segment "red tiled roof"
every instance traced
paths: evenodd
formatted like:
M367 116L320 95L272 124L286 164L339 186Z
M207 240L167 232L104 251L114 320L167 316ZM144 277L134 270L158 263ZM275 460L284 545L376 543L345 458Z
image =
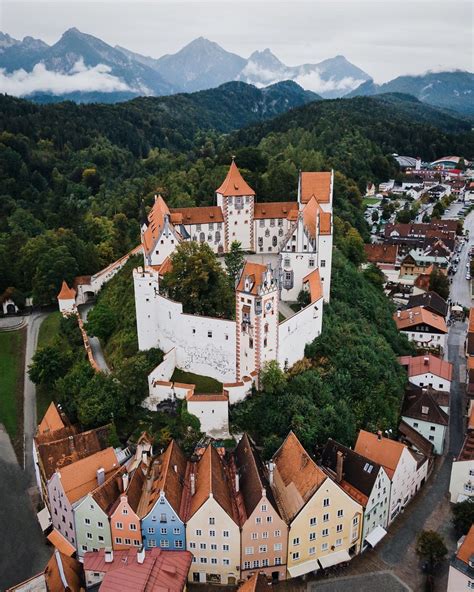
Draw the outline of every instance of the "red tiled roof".
M59 551L66 556L71 557L76 551L75 547L57 530L54 527L51 533L47 537L48 541Z
M383 466L387 473L391 480L405 447L402 443L381 436L379 440L378 435L360 429L354 450L361 455L366 457Z
M332 174L329 172L301 172L301 200L304 205L306 203L314 196L319 203L330 203L331 191L331 180Z
M159 236L160 236L165 224L165 218L170 215L169 209L161 195L155 196L155 201L148 216L149 223L146 229L143 233L143 242L146 253L150 252Z
M72 299L74 300L76 295L76 291L72 288L69 288L69 287L65 280L63 280L62 284L61 289L57 297L58 300L68 300Z
M474 431L469 430L466 435L464 442L463 441L463 446L457 458L458 461L474 460Z
M254 219L281 218L288 218L292 212L297 212L298 206L296 202L268 202L264 203L255 203L254 208Z
M313 303L320 299L323 295L323 290L320 275L319 269L315 269L309 274L303 278L303 285L308 283L311 301Z
M63 428L66 427L64 422L60 415L54 402L51 402L42 420L38 427L38 436L46 433L50 433Z
M226 177L220 187L215 192L225 196L254 196L255 194L254 190L249 186L243 178L233 159Z
M400 364L406 367L409 377L418 376L427 373L431 373L444 379L450 381L452 380L453 367L451 363L431 354L419 356L404 356L399 358Z
M445 320L442 316L436 314L422 307L414 307L414 308L396 312L393 317L399 330L410 330L410 328L420 324L425 324L443 333L447 333L447 328Z
M263 265L246 261L243 269L241 273L240 279L236 289L239 291L245 291L245 278L250 277L253 283L251 288L250 293L257 294L259 286L261 285L263 280L263 276L267 268Z
M474 525L471 525L470 529L466 536L457 553L457 558L465 563L469 565L469 561L471 560L474 555Z
M191 390L186 397L186 401L197 402L228 401L228 395L225 394L225 392L221 393L193 393Z
M221 208L217 206L206 206L204 207L175 208L171 210L171 222L178 224L191 225L225 222Z
M247 579L244 583L240 585L237 592L266 592L270 589L268 583L266 576L262 573L254 573L251 577Z
M377 263L395 264L397 257L398 249L398 245L370 244L365 244L364 248L366 256L368 262Z

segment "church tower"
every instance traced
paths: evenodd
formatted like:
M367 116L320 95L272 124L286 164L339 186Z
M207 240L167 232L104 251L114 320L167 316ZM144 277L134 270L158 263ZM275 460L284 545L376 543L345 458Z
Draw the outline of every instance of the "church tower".
M243 251L255 251L254 238L254 207L255 193L253 189L246 183L233 159L226 177L220 187L216 190L217 204L222 209L224 220L224 251L229 252L232 241L237 241L241 243L241 247Z
M276 275L270 266L247 262L244 267L236 291L236 320L237 380L241 380L245 376L255 377L258 381L258 375L265 362L278 359L278 308L279 296Z

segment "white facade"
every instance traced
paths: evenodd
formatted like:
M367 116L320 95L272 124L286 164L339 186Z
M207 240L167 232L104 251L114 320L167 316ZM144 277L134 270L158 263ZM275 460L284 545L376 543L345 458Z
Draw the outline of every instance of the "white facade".
M289 368L296 362L304 357L304 351L307 344L312 342L317 337L321 334L322 329L323 307L323 298L310 304L290 318L286 319L279 324L278 331L278 360L280 367L284 369Z
M193 395L187 399L187 408L188 412L195 416L200 420L201 426L201 431L215 438L224 438L229 437L229 432L228 409L229 404L227 396L221 395L219 396Z
M210 222L206 224L183 224L183 225L191 240L196 242L207 243L215 253L224 253L224 222Z
M392 477L391 482L390 508L389 523L390 524L411 499L420 488L427 475L428 463L425 461L421 467L417 469L417 461L406 446L404 448L395 471Z
M255 253L279 253L284 243L286 236L290 229L291 225L290 221L286 218L260 218L254 220L254 236L256 237L255 246Z
M59 310L63 316L68 316L77 312L76 303L76 302L75 298L70 298L66 299L60 298L62 299L58 299Z
M415 342L418 347L431 348L436 348L440 347L444 351L446 347L447 334L439 334L427 332L418 332L408 329L406 330L401 330L407 337L409 341Z
M435 453L440 455L443 454L446 431L447 427L446 426L405 416L401 416L404 421L433 444Z
M453 461L449 489L451 503L457 503L464 500L465 498L474 496L474 459L469 460L457 460Z
M389 518L389 508L391 484L389 477L383 467L380 467L378 475L364 510L362 533L362 544L364 548L367 544L364 539L377 527L380 526L385 529L387 527Z
M436 390L449 392L451 387L451 381L435 374L428 372L425 373L409 377L409 382L417 386L422 387L430 387Z
M254 199L254 195L238 196L225 196L216 192L217 204L222 210L224 215L224 238L225 250L228 251L232 242L237 241L241 243L241 248L245 251L255 251L253 232L253 221Z
M171 255L179 243L179 237L169 221L169 215L164 215L164 227L153 248L146 256L147 263L154 266L161 265L167 257Z

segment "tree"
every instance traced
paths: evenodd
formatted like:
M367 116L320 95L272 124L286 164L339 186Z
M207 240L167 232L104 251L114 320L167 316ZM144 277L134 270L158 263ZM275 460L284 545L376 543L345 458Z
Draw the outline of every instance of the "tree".
M117 323L116 312L106 304L102 302L98 302L88 314L86 329L89 334L93 335L106 342L113 333Z
M307 290L302 289L298 294L297 298L297 302L300 307L303 308L309 305L311 301L311 297L309 291Z
M449 292L450 286L448 277L437 268L435 267L430 275L429 285L429 289L437 293L446 300L449 296Z
M463 535L467 534L472 524L474 524L474 498L469 498L464 501L456 504L452 507L453 515L453 522L456 532L459 537Z
M37 385L42 384L50 387L54 384L56 380L62 377L66 374L72 363L72 359L71 352L56 344L38 349L34 355L33 359L28 371L31 380Z
M97 371L90 381L82 387L76 402L78 418L81 423L86 427L95 427L123 417L126 411L124 400L124 390L117 379Z
M178 246L171 256L172 270L164 276L161 286L171 299L182 303L184 313L229 318L233 317L235 306L235 295L234 290L230 285L226 274L223 270L216 256L207 243L183 242Z
M377 223L379 220L379 215L378 211L374 209L372 212L371 217L371 219L373 223Z
M416 548L417 554L428 562L428 569L429 573L432 573L434 569L444 558L448 552L448 551L441 536L436 531L422 531L417 539Z
M232 288L235 288L245 262L243 254L241 248L241 243L238 241L232 241L229 252L224 255L224 260L226 265L227 271L231 284Z
M76 260L71 255L65 246L58 246L47 251L42 255L37 265L33 281L33 299L36 304L48 304L55 300L60 289L61 284L64 279L70 284L78 272L78 268Z
M374 264L372 263L363 270L363 274L365 278L369 281L375 286L380 289L382 289L385 282L385 278L383 272Z
M284 373L276 360L271 360L273 361L266 362L260 372L260 377L261 389L266 393L272 395L286 384L286 378Z

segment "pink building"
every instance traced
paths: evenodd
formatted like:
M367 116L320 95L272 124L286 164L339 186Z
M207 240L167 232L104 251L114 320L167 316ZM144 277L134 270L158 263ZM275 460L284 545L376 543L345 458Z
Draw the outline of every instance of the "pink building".
M122 476L124 487L124 492L113 507L110 514L110 519L112 542L113 550L122 550L142 545L142 538L140 518L137 514L137 510L145 480L141 464L133 473L131 478L127 472Z
M286 579L286 566L288 531L287 525L281 517L268 480L265 468L253 444L245 433L235 451L236 469L236 489L240 490L242 501L244 518L242 522L241 543L241 579L245 580L256 573L262 573L274 582Z

